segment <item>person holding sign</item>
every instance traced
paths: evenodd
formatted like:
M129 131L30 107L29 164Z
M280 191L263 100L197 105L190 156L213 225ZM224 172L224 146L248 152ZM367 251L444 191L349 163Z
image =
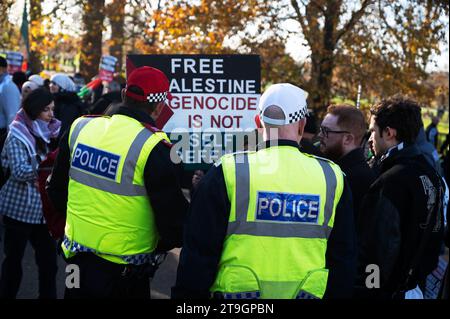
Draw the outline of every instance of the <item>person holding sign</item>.
M170 95L168 80L160 70L149 67L139 67L129 75L126 88L122 91L123 105L112 117L81 117L74 122L68 134L63 136L55 166L48 190L51 199L56 209L67 214L65 233L62 249L68 263L77 265L80 270L80 288L66 286L65 298L150 298L150 290L148 281L153 275L165 252L182 244L182 222L188 204L182 193L180 186L181 167L171 162L170 151L171 145L166 134L154 128L155 122Z
M298 148L305 127L307 111L306 99L307 93L294 85L283 83L273 85L262 95L259 104L265 142L253 152L241 152L223 156L200 182L192 200L187 219L176 284L172 291L172 298L220 298L233 299L256 298L310 299L333 298L350 298L356 269L356 245L351 192L339 167L331 161L303 153Z

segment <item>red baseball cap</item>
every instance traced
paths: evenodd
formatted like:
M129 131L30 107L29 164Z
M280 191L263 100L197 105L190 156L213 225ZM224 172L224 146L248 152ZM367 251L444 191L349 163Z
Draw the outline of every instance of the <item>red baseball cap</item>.
M147 101L151 103L164 101L167 99L172 99L172 96L169 91L169 82L165 74L161 71L155 68L147 66L143 66L135 69L130 74L127 80L126 95L136 100L141 101ZM144 93L144 96L133 92L127 89L132 86L135 86L140 88Z

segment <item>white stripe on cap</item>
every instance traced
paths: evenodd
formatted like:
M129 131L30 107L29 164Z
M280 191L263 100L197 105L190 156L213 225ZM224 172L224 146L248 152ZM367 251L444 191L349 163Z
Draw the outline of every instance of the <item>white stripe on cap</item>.
M263 115L262 118L263 122L268 124L277 125L281 126L286 124L286 120L278 119L274 119L267 117Z

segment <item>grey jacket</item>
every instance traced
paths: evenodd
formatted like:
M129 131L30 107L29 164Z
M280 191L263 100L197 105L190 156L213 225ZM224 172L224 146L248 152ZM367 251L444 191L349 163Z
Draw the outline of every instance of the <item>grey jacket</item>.
M16 114L20 107L21 99L20 91L11 79L11 77L6 73L2 73L4 74L0 74L0 129L7 128L14 118Z

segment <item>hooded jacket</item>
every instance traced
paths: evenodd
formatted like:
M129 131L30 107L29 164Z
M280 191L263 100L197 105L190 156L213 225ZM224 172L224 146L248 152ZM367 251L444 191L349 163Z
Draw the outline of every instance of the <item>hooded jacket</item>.
M443 186L440 177L421 154L416 145L406 146L402 143L382 157L380 168L381 174L371 186L362 204L361 214L358 221L359 259L356 293L361 298L390 298L405 281L408 270L411 266L426 229L427 219L437 203L441 201L438 190ZM407 290L412 289L425 280L426 276L434 270L437 265L444 232L442 208L436 218L432 220L434 227L420 260L415 276L410 280ZM380 289L366 289L366 282L367 276L366 267L372 264L378 265L380 272Z

